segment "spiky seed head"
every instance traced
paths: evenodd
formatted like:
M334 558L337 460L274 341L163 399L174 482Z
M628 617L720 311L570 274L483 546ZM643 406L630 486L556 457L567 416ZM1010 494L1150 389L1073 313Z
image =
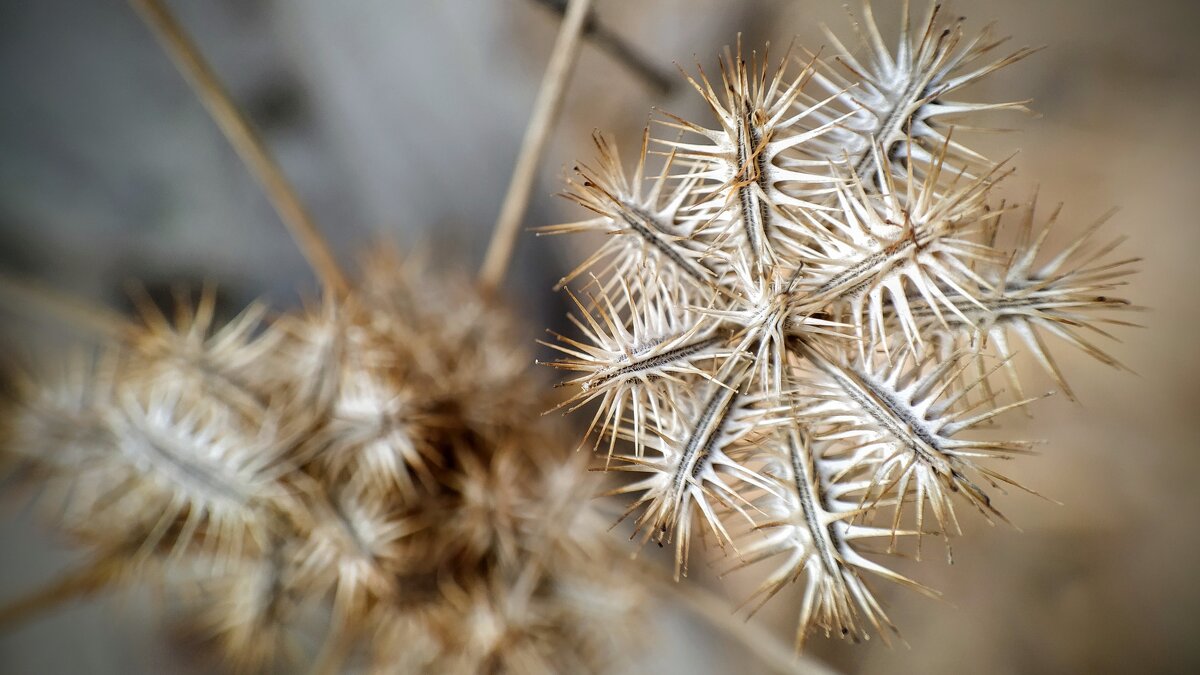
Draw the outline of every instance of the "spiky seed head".
M1029 441L977 439L972 429L1030 401L1022 394L1006 402L990 380L998 367L1014 374L1010 335L1019 337L1062 387L1066 383L1042 342L1051 333L1105 362L1116 363L1083 335L1109 319L1096 311L1123 306L1108 295L1128 272L1129 261L1108 259L1112 246L1085 247L1089 234L1057 256L1035 265L1043 240L1024 228L1014 249L998 233L1009 209L994 196L1008 169L972 151L952 130L952 120L1024 105L959 102L960 90L1033 51L994 56L1001 42L986 32L971 38L935 6L914 28L906 7L899 41L889 48L867 5L855 25L860 45L848 48L834 38L834 55L778 63L739 44L721 60L719 81L703 72L686 76L713 114L707 125L665 114L666 137L646 140L632 175L622 171L612 143L598 136L599 168L583 167L567 194L595 214L588 220L543 229L548 233L606 232L602 248L572 272L575 334L558 337L559 362L576 389L563 407L598 404L589 432L606 468L628 476L611 493L629 496L636 537L674 543L676 574L685 571L693 537L705 531L737 562L778 561L751 601L763 601L787 584L805 579L797 642L815 628L857 639L894 630L866 582L871 577L913 584L863 553L862 540L886 538L889 553L929 532L958 533L955 503L968 503L990 518L1002 518L992 495L1011 482L990 464L1031 450ZM663 172L648 168L644 147L661 147Z

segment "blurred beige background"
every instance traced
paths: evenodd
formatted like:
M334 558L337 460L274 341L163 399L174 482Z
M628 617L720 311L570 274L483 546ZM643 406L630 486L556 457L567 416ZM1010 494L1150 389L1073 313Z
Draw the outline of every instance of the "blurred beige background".
M909 573L945 593L945 603L878 586L909 646L851 645L816 639L812 652L847 673L1200 673L1200 489L1200 348L1199 187L1200 5L1182 0L957 0L948 7L977 28L994 18L1016 46L1047 45L1047 49L991 79L973 94L981 100L1031 97L1040 116L997 119L1022 131L978 139L994 158L1020 149L1008 193L1019 198L1040 184L1043 204L1066 201L1063 234L1084 226L1114 206L1122 208L1107 230L1129 234L1126 253L1146 258L1127 296L1153 310L1135 318L1148 328L1124 331L1112 351L1138 375L1114 372L1059 349L1081 404L1055 398L1037 407L1033 421L1009 418L1013 434L1049 439L1041 456L1016 461L1010 474L1063 505L1014 492L1000 504L1022 531L969 518L952 567L935 550ZM176 0L172 5L258 126L344 258L382 234L410 245L431 241L472 265L482 254L554 33L555 17L530 0L350 0ZM0 267L89 299L122 307L124 280L138 277L157 289L176 281L218 280L232 306L263 295L282 307L315 290L312 278L253 182L143 27L119 0L9 0L0 11ZM598 0L600 19L669 72L673 61L712 63L717 49L743 31L748 42L823 44L818 22L848 33L839 0ZM0 638L0 673L156 673L180 670L154 620L138 603L99 600L62 610ZM696 97L682 86L666 99L649 90L596 48L586 48L526 219L532 227L571 217L568 204L550 197L573 158L590 156L588 133L596 126L616 133L631 152L652 105L704 119ZM756 663L669 607L643 672L756 673ZM0 598L12 597L71 561L28 515L9 509L0 522ZM531 338L563 312L548 286L578 254L567 243L524 236L512 293L529 320ZM795 608L780 597L758 617L789 641ZM27 345L41 329L2 313L7 345ZM880 2L879 14L894 35L896 3Z

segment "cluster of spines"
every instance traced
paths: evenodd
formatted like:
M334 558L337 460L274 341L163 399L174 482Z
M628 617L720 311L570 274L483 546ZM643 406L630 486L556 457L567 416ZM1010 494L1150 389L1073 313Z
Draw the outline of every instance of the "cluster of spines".
M634 495L628 512L642 538L675 543L677 576L685 572L693 535L706 530L741 562L781 559L755 595L763 601L788 583L806 578L797 643L815 628L857 638L894 631L862 573L912 583L859 552L858 540L884 537L895 552L900 537L958 533L955 500L971 504L988 519L1003 518L991 495L1009 481L988 463L1031 450L1029 441L979 440L967 431L1027 402L1017 381L1010 335L1015 334L1064 390L1067 386L1043 339L1053 334L1111 366L1117 362L1084 337L1104 322L1123 323L1102 314L1129 304L1111 296L1134 262L1109 258L1117 242L1093 247L1095 227L1047 263L1037 263L1049 225L1036 234L1033 203L1027 207L1016 242L1006 249L1001 217L1011 210L992 196L1006 172L956 139L950 121L982 111L1024 108L1021 103L980 104L949 101L960 89L1029 54L1028 48L994 59L999 43L987 34L964 39L961 22L945 23L936 5L914 32L906 6L898 48L887 48L868 7L858 28L861 48L849 50L835 40L837 65L817 56L784 58L777 68L738 47L722 59L719 87L703 73L688 78L717 118L712 129L670 115L661 123L676 135L660 142L645 135L632 178L626 176L613 143L597 135L600 160L594 168L581 164L565 195L596 214L588 220L545 228L544 233L601 232L608 236L599 251L562 281L577 282L575 323L582 335L557 339L578 391L565 407L600 401L590 432L607 447L605 467L637 474L614 492ZM991 382L996 369L1005 368L1018 394L1009 400ZM656 143L664 165L656 177L646 178L647 157Z
M101 585L135 579L181 599L198 635L217 644L239 671L258 672L294 666L315 626L329 630L319 661L327 673L366 664L368 672L600 672L620 658L612 647L636 604L633 595L611 593L604 603L596 587L612 585L602 525L588 509L583 471L547 428L508 314L479 297L468 282L434 279L427 265L380 253L366 265L362 283L345 297L267 320L257 304L223 326L217 326L215 295L206 291L195 304L181 297L174 320L142 301L142 322L131 322L91 365L77 364L57 384L22 379L5 418L2 447L10 469L31 482L48 514L93 556L86 572Z

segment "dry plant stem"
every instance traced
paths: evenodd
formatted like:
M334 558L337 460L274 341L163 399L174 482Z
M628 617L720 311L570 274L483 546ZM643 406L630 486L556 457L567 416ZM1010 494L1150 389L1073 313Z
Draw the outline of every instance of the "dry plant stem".
M130 0L131 4L148 25L192 87L235 150L260 183L266 195L325 288L337 296L344 295L348 288L346 275L336 261L326 240L322 237L307 210L277 164L244 116L239 111L219 80L180 25L160 0Z
M600 22L592 11L585 22L583 30L584 38L605 51L643 81L646 86L665 96L671 92L674 83L668 73L661 71L645 56L640 53L618 35ZM536 0L541 4L553 9L560 16L565 12L567 0Z
M106 559L102 557L93 560L85 565L69 570L51 583L40 586L31 592L0 607L0 633L28 621L37 615L110 586L118 569L115 558Z
M559 112L566 88L581 45L581 33L591 5L591 0L570 0L544 76L513 172L511 181L498 217L479 277L481 287L486 291L493 290L502 283L508 267L521 223L525 215L541 158Z
M770 633L739 618L724 599L696 584L691 584L686 588L656 566L634 559L626 561L636 568L631 572L635 577L645 579L649 587L665 599L676 602L719 632L738 642L772 672L794 675L839 675L836 671L825 664L802 653L798 653L773 638Z
M334 627L331 633L326 639L314 661L314 665L308 675L337 675L340 667L354 647L352 637L345 632Z
M109 311L27 281L0 275L0 305L6 305L16 311L39 317L49 314L69 325L95 334L100 337L115 338L124 334L130 325L121 317Z

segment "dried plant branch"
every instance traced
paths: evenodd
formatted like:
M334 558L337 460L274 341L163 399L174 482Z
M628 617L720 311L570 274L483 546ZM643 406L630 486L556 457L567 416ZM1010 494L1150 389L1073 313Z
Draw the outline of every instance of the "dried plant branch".
M349 286L346 276L302 201L246 117L240 112L217 76L162 0L130 0L131 4L153 32L205 106L214 120L256 179L324 287L337 296L344 295Z
M794 652L774 639L770 633L752 625L737 616L723 598L701 587L695 585L684 588L671 577L657 569L642 564L636 573L639 577L650 578L652 587L665 600L676 603L707 623L714 629L744 646L747 652L775 673L797 675L837 675L837 671L812 657Z
M56 608L65 603L81 599L91 594L111 588L125 568L123 558L102 555L60 575L56 580L34 589L26 595L9 601L0 607L0 632L31 620L38 615Z
M538 93L505 197L498 216L479 276L481 287L492 291L501 284L507 271L521 224L524 218L545 147L554 128L579 50L582 45L581 36L592 0L570 0L557 37Z
M94 334L103 338L116 338L126 333L130 327L128 320L112 312L29 281L0 274L0 304L6 305L12 310L40 316L50 314L68 325Z
M608 53L626 68L641 79L645 85L664 97L671 93L674 87L674 82L669 73L665 72L627 41L623 39L609 27L600 21L593 9L589 14L583 29L585 38ZM566 12L567 0L535 0L552 9L561 16Z

